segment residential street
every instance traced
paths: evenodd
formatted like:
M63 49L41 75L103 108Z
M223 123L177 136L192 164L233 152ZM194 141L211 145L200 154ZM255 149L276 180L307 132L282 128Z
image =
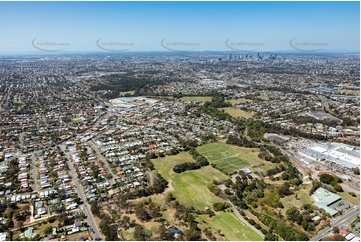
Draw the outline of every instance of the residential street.
M117 177L113 172L110 166L109 165L109 164L105 158L101 153L99 149L96 144L92 141L88 142L95 151L97 156L103 163L106 168L112 176L112 178L111 182L113 183L112 185L114 184L116 179L117 179Z
M333 227L339 227L343 225L346 225L353 221L359 213L359 207L354 206L350 211L349 211L340 216L339 218L332 222L331 223L331 227L327 227L319 232L317 235L310 239L312 241L316 241L320 240L327 235L332 232Z
M60 145L61 150L65 153L66 153L69 168L71 176L78 194L79 198L84 202L80 207L86 215L88 224L90 226L93 239L98 238L102 238L100 234L99 230L96 224L93 214L91 213L90 206L85 197L83 189L78 180L77 176L76 171L72 162L71 161L72 159L70 155L66 150L64 146L65 145Z
M36 158L34 152L31 156L32 162L32 164L31 164L33 168L32 171L32 176L34 184L33 189L33 191L37 192L37 175L36 162Z

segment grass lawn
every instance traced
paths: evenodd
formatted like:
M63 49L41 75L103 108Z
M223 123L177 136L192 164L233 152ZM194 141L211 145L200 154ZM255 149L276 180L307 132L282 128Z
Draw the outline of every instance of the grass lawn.
M207 227L210 227L213 234L216 234L219 229L224 235L221 240L242 241L261 241L262 239L260 236L247 226L240 221L234 214L233 212L217 212L215 216L211 218L207 215L203 215L199 216L198 221L200 222L199 227L203 229ZM205 220L205 223L201 222Z
M198 209L202 210L206 207L212 207L213 203L218 202L222 202L224 201L209 191L207 187L213 180L223 180L228 179L228 176L210 166L202 167L201 169L183 172L178 174L173 172L172 169L174 165L185 162L192 162L193 160L191 156L188 152L184 152L177 155L152 160L155 167L162 176L169 181L170 185L169 189L180 203L186 206L192 206ZM205 221L200 224L201 228L209 227L215 235L217 230L221 230L225 236L220 239L225 240L261 240L261 238L251 229L237 219L233 212L229 213L217 212L215 216L211 218L207 215L196 216L198 222ZM174 209L169 209L162 212L164 218L171 222L175 211ZM152 196L151 195L152 201L163 205L165 193ZM128 236L123 233L122 233L125 238ZM207 150L213 148L211 147L204 149ZM218 144L228 146L228 145L220 143Z
M238 108L232 107L227 107L225 108L220 108L220 109L225 111L227 113L233 117L238 118L238 117L243 118L252 118L253 116L253 114L242 110Z
M307 203L311 203L312 205L311 197L308 195L310 190L312 186L311 184L306 184L308 185L303 185L303 188L295 192L297 194L298 198L297 200L295 197L295 195L292 195L281 198L280 200L284 206L284 208L282 212L285 214L287 209L293 206L300 208L301 207L305 204Z
M193 101L204 102L209 101L209 103L212 99L212 97L208 96L186 96L188 97L184 97L180 98L180 101L185 102L189 102Z
M152 162L154 165L156 169L165 179L170 180L170 175L175 174L172 169L175 165L180 164L186 162L194 162L194 161L191 155L187 152L183 152L181 153L173 156L169 156L152 160Z
M343 89L345 90L341 90L340 93L345 95L349 95L360 96L360 91L358 90L351 90Z
M131 90L133 91L119 92L120 97L121 96L123 96L127 94L132 95L134 95L135 91L136 90Z
M162 99L173 99L173 96L147 96L147 98L151 98Z
M238 99L234 99L226 100L226 102L230 102L233 106L241 103L248 102L252 102L252 100L250 99L240 98Z
M133 237L134 232L134 228L131 228L127 230L122 230L121 233L122 237L126 240L131 241L129 240L134 240L134 235Z
M35 233L40 235L41 236L47 236L44 233L44 231L47 227L52 226L54 229L54 227L58 227L59 223L59 221L55 221L52 223L40 224L33 226L35 229Z
M210 166L207 166L197 170L188 171L177 174L171 169L176 165L185 162L192 162L194 161L191 155L187 152L183 152L177 155L152 160L152 161L156 169L164 178L170 182L173 189L173 194L181 204L188 206L194 206L194 207L202 210L207 206L212 206L213 203L223 201L208 190L207 185L214 180L219 180L219 181L227 179L228 177L219 171ZM158 196L152 196L155 202L159 201L162 197Z
M358 196L354 197L350 195L347 191L343 191L345 192L337 193L337 195L338 195L344 199L353 203L357 205L361 204L360 203L360 197Z
M204 145L197 148L198 152L206 157L209 161L217 166L223 173L228 174L246 167L255 172L265 171L265 170L273 168L275 165L272 163L258 158L259 150L258 148L248 148L240 147L223 143L218 142ZM251 167L255 165L257 167Z
M82 122L80 121L82 120L78 117L76 118L71 119L71 122L76 123Z
M78 232L80 233L76 233L68 236L68 240L71 241L75 241L79 238L83 236L87 237L89 241L91 238L91 237L89 233L90 232Z
M193 207L203 210L205 206L212 207L213 203L220 202L224 201L208 190L207 185L214 180L218 180L220 181L229 178L219 171L210 166L207 166L200 169L191 171L187 171L179 174L174 174L172 178L172 184L174 188L174 195L180 203L189 206L195 206Z

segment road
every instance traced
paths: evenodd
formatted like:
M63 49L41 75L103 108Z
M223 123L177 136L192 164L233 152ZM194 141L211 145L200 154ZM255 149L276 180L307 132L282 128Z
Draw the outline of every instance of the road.
M37 174L36 159L34 152L31 157L32 161L32 177L34 182L33 191L37 192Z
M66 150L64 145L59 145L60 149L67 155L67 161L71 176L73 181L79 197L83 202L83 203L80 207L86 215L88 224L90 226L93 239L98 238L102 238L100 234L99 230L97 226L93 215L91 211L90 210L90 206L87 201L82 187L79 182L72 160L72 158L68 152Z
M113 172L107 160L106 159L101 153L99 149L96 144L92 141L89 142L91 146L95 151L97 156L103 163L106 168L112 176L113 179L110 181L113 183L112 185L114 184L117 178L118 178Z
M27 155L31 155L32 162L31 165L32 169L31 170L31 175L33 179L34 183L33 187L33 191L37 192L37 172L36 161L35 152L29 152L31 153L27 153ZM23 150L25 146L25 142L24 137L25 133L21 133L19 137L21 152L20 156L21 154L22 156L22 150Z
M332 232L333 228L334 227L338 227L349 224L351 222L355 219L358 214L359 216L359 207L355 206L350 210L345 213L335 220L330 223L331 226L324 229L320 231L319 232L317 235L310 239L312 241L318 241Z

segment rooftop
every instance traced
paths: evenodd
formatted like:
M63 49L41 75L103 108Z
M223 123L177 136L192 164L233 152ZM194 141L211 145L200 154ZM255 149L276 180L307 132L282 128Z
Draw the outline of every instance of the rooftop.
M332 216L334 216L338 211L329 207L332 204L340 200L342 198L341 197L335 194L330 192L327 190L323 188L318 188L312 195L316 202L313 204L316 206L323 209Z

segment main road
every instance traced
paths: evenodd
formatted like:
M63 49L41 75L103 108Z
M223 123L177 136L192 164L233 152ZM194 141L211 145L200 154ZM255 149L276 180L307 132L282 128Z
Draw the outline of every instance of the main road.
M333 229L333 227L338 227L344 225L346 225L353 221L359 213L359 211L360 211L358 206L354 206L353 208L342 215L334 221L330 223L331 226L324 229L320 231L319 232L317 235L310 239L312 241L317 241L321 239L331 233Z
M82 186L81 186L77 177L76 171L73 164L71 155L66 151L64 144L60 144L62 145L59 145L60 149L67 155L67 161L71 176L73 181L79 197L83 202L83 203L80 207L84 212L87 218L88 225L90 226L92 231L91 231L93 239L100 238L102 238L100 234L99 230L97 226L93 215L91 211L90 210L90 206L86 199Z

